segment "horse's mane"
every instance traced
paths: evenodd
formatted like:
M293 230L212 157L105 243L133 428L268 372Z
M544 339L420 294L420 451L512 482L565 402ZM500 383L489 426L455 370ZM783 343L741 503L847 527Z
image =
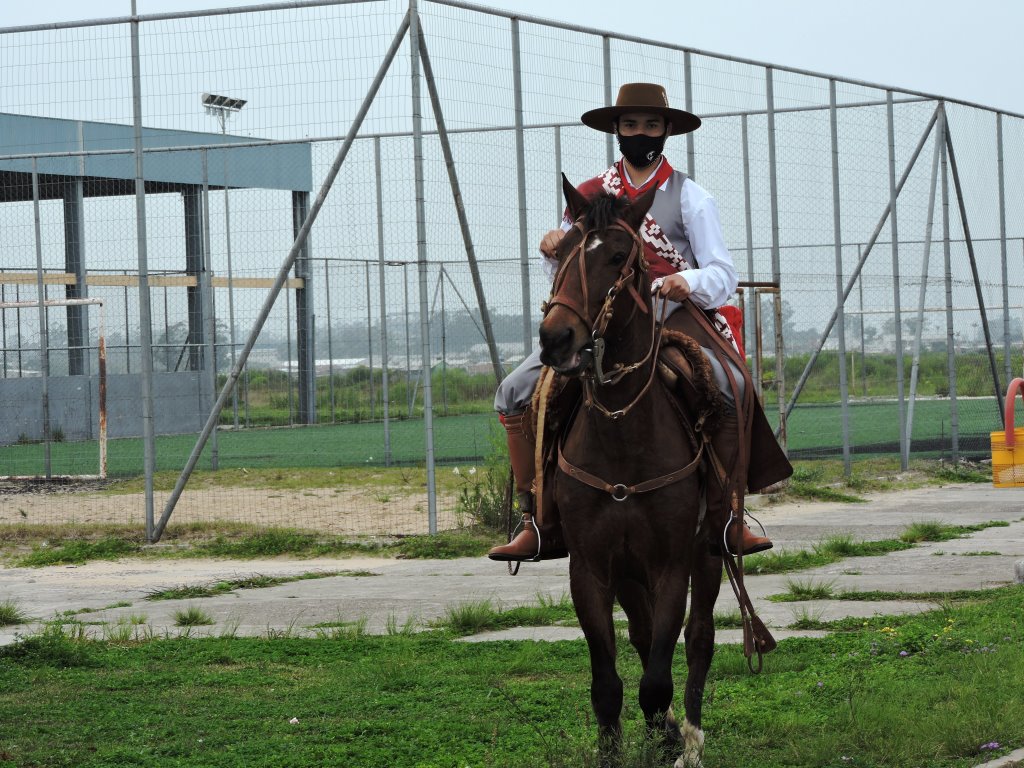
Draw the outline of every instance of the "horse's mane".
M603 193L590 201L591 203L585 214L585 225L588 230L603 231L617 219L621 217L622 212L627 206L628 200L624 197L617 197L608 193Z

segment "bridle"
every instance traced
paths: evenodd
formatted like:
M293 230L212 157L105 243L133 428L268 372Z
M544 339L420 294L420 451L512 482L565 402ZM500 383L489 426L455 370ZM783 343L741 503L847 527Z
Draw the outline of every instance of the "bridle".
M589 302L585 251L595 230L585 229L578 219L573 225L581 234L580 242L563 260L553 282L551 295L541 308L545 315L557 304L566 307L591 329L591 344L580 351L582 360L575 372L582 379L584 391L584 405L589 408L595 408L605 416L614 420L625 416L644 396L652 384L657 372L655 356L659 347L668 305L659 295L654 298L654 310L640 294L640 284L649 267L639 234L620 217L605 229L619 229L631 237L632 247L614 283L608 290L601 306L593 320L586 315ZM613 304L624 288L636 302L628 323L635 317L638 310L650 316L650 347L641 359L629 364L615 363L609 371L605 371L603 363L606 346L604 336L613 317ZM624 407L613 411L604 406L597 397L596 387L616 384L649 362L650 370L646 383L634 399ZM582 293L582 306L565 291L566 278L575 262Z

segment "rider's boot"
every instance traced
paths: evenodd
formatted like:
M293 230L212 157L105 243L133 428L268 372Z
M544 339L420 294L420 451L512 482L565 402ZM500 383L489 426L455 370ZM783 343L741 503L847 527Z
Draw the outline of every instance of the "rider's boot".
M530 427L528 413L512 415L502 415L501 420L506 429L509 453L522 521L520 531L508 544L492 548L487 555L490 559L502 561L538 560L566 556L561 546L558 520L553 520L551 525L545 525L544 510L537 516L533 486L535 475L535 438Z
M720 419L712 443L720 467L724 472L725 478L717 476L720 472L712 470L707 485L707 508L710 526L709 549L713 555L721 555L723 539L728 553L734 556L741 554L745 556L771 549L774 545L767 537L755 535L745 522L740 523L744 487L733 478L739 456L737 414L735 408L727 407Z

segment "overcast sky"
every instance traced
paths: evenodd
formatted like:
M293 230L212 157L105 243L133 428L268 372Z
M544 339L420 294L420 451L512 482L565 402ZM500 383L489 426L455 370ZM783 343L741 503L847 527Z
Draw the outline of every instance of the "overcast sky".
M671 2L634 0L496 0L485 4L529 15L559 20L706 50L956 98L1024 114L1024 49L1019 38L1024 25L1024 2L1017 0L815 0L678 0ZM49 0L40 3L4 2L0 8L0 27L129 14L131 0ZM137 0L140 14L252 4L254 0Z

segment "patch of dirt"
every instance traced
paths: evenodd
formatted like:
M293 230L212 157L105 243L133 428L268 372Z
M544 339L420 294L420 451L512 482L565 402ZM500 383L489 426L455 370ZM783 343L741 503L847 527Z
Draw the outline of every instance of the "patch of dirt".
M292 490L237 488L186 490L178 501L168 524L200 522L239 522L261 527L281 526L305 529L340 535L395 535L426 534L429 529L426 493L409 494L406 489L370 489L337 487ZM23 523L48 524L79 523L109 523L144 526L146 515L145 497L143 493L113 495L94 493L104 486L83 487L84 480L75 484L52 485L28 481L15 492L0 485L0 524ZM455 497L439 495L437 501L437 525L439 529L455 528L462 523L455 513ZM160 520L170 493L154 493L154 520Z

